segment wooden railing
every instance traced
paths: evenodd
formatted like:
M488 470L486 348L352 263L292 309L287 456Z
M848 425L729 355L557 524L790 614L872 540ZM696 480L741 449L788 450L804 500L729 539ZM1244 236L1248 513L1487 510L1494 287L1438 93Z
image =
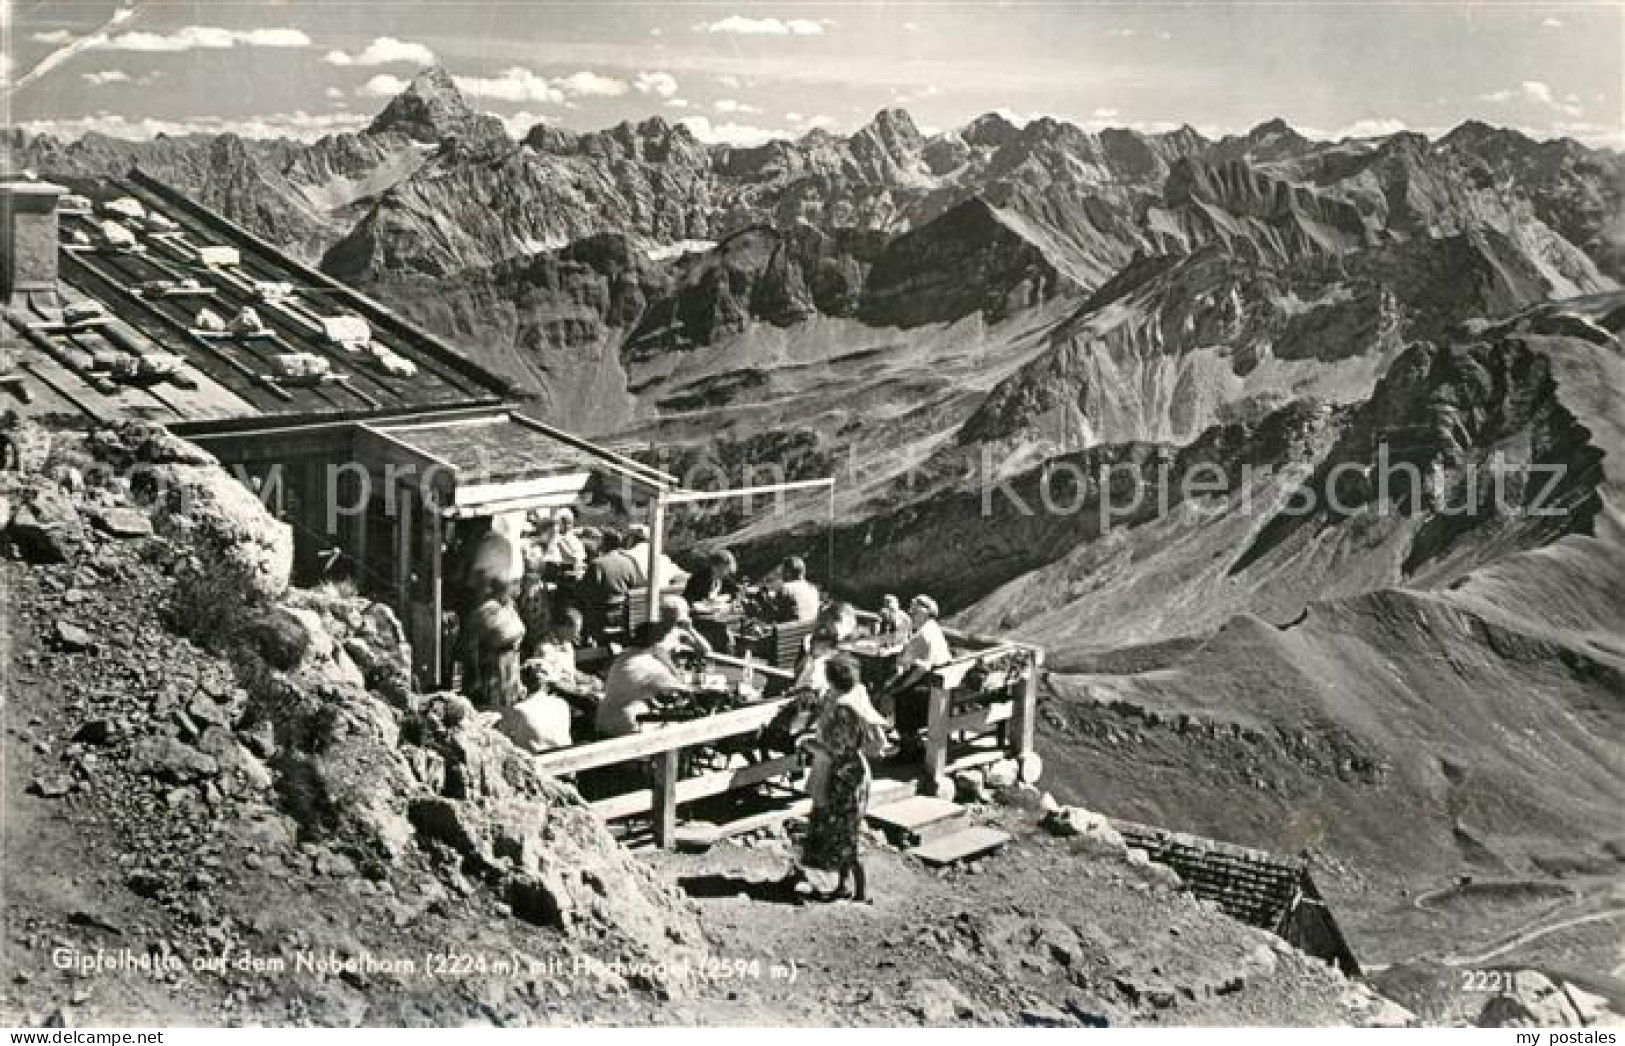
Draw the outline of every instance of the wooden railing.
M1021 762L1023 779L1035 776L1034 737L1038 691L1044 658L1042 648L1011 642L988 642L982 649L972 650L939 667L929 676L928 721L922 782L941 789L939 781L947 772L1009 758ZM998 732L998 745L952 760L950 749L957 735L985 736L991 731ZM980 669L986 676L983 687L970 693L963 690L968 677ZM954 634L951 638L960 648L981 638ZM993 698L999 690L1015 691Z
M776 756L757 763L681 776L683 752L755 733L769 722L791 698L769 698L757 703L689 721L647 726L636 734L573 746L536 756L536 766L554 777L647 760L651 764L648 786L593 801L590 807L604 821L649 815L656 845L668 849L675 841L679 805L793 776L801 766L797 754ZM929 675L927 743L918 781L926 788L941 791L948 773L1006 759L1018 760L1024 781L1035 775L1034 732L1038 691L1044 656L1042 649L1019 643L980 640L952 635L961 654ZM746 667L739 659L715 654L707 666L736 680ZM792 673L758 664L752 670L771 687L788 686ZM978 671L985 673L984 686L968 690L966 680Z
M800 766L799 756L791 754L740 767L730 767L685 778L679 776L684 751L753 733L767 724L790 699L781 697L764 700L747 706L688 721L647 726L636 734L576 745L536 756L536 767L544 773L557 776L644 760L652 760L651 786L591 802L594 812L605 821L646 814L651 816L655 843L665 849L674 844L678 805L748 787L793 774ZM734 679L745 670L742 661L722 655L713 655L708 666ZM756 664L752 669L762 681L783 686L791 680L791 674Z

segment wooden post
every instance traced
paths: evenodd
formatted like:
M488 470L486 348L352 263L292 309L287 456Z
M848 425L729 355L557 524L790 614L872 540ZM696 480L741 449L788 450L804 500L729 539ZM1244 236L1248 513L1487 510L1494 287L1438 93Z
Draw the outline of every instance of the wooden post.
M646 621L652 623L658 621L660 592L664 579L658 576L657 572L664 556L666 516L665 491L657 491L651 507L650 524L650 535L646 573L649 596ZM639 623L633 622L634 627Z
M1013 712L1010 733L1010 743L1014 750L1006 754L1018 759L1033 752L1036 720L1036 712L1041 672L1044 660L1044 650L1035 648L1032 663Z
M431 491L426 509L428 520L428 562L425 567L429 570L428 622L419 630L427 640L426 650L419 652L418 661L428 667L423 678L433 680L437 689L448 686L450 681L445 658L445 614L443 584L444 522L438 503L438 496Z
M949 705L950 691L939 678L933 678L928 700L928 731L925 752L925 762L922 775L925 779L933 783L943 775L947 760L949 733Z
M412 556L414 544L414 493L403 484L396 487L394 494L395 506L396 546L393 581L396 608L408 636L412 634L413 609L411 599Z
M655 844L662 849L671 849L675 843L676 827L677 783L681 748L672 748L653 757L652 805L651 810Z

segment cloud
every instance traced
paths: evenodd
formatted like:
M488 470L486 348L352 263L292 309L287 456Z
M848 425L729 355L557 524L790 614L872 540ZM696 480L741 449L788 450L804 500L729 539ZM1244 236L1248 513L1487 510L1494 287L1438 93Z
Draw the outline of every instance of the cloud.
M731 99L719 99L714 104L714 109L719 112L733 114L757 114L763 112L760 108L746 103Z
M1121 112L1115 108L1096 108L1092 114L1093 118L1097 120L1109 121L1117 118Z
M1561 19L1554 17L1547 17L1540 23L1543 27L1550 28L1561 28L1566 25Z
M344 94L343 90L335 86L330 86L325 89L325 96L330 99L336 100L344 98Z
M1130 28L1112 28L1105 31L1105 35L1110 38L1127 38L1137 36L1137 30Z
M121 6L113 11L104 23L80 38L69 40L37 61L32 68L18 77L12 86L14 90L19 90L38 80L76 55L107 42L109 31L135 16L136 8ZM10 12L9 4L0 0L0 11ZM11 70L11 63L9 57L6 63L7 81Z
M744 147L757 146L776 139L791 139L795 135L784 129L771 129L734 123L713 124L705 116L693 116L682 119L681 123L689 128L696 138L704 142Z
M313 41L303 31L291 28L267 28L239 30L202 26L188 26L168 34L134 31L113 36L98 44L101 49L143 52L182 52L197 49L227 49L238 46L287 49L309 47Z
M1502 103L1518 101L1528 104L1539 105L1572 117L1579 117L1584 110L1579 106L1558 101L1550 85L1537 81L1524 81L1516 88L1503 89L1480 96L1481 100Z
M902 23L901 28L906 31L913 32L919 30L919 25L914 22L910 21Z
M515 139L523 139L535 125L546 122L542 116L527 110L521 110L506 116L498 117L504 125L509 135Z
M385 36L376 38L359 52L352 54L339 50L330 51L323 59L330 64L343 67L373 67L390 64L412 64L422 66L434 64L435 58L433 52L423 44Z
M1382 137L1402 132L1408 129L1408 125L1403 121L1396 118L1368 118L1359 120L1330 134L1333 139Z
M83 79L95 88L115 83L132 83L132 76L121 70L111 69L109 70L90 72L82 74Z
M816 128L828 128L834 125L833 119L823 114L804 115L798 112L785 114L785 119L796 125L804 133Z
M587 71L581 71L553 82L568 95L582 96L615 97L625 95L630 88L625 81Z
M148 118L134 119L104 111L89 117L69 119L26 121L18 125L24 130L36 134L47 134L60 138L77 138L89 133L98 133L125 139L146 140L162 135L217 134L230 131L246 138L291 138L309 141L329 134L359 129L370 120L367 116L349 113L309 113L303 109L244 120L213 116L178 121Z
M637 73L632 82L633 89L642 94L653 94L662 98L671 98L678 93L678 83L671 74L664 72L645 72Z
M828 20L761 18L733 15L716 21L696 26L696 30L711 33L725 33L742 35L802 36L821 35Z
M381 98L391 98L403 92L409 85L408 81L391 74L376 74L365 83L356 89L356 93L362 97Z
M729 75L722 75L717 78L718 84L724 87L732 89L737 89L742 86L742 82L737 76Z
M0 86L9 87L12 67L11 59L9 54L0 50Z
M517 103L565 104L570 97L615 97L624 95L632 88L627 82L584 70L561 78L548 78L521 67L512 67L493 77L456 77L455 82L459 89L470 96Z
M666 101L666 106L670 108L688 108L690 103L686 99L680 98L671 98Z
M31 39L36 42L55 45L66 43L72 39L73 34L65 29L52 30L39 32L31 34Z

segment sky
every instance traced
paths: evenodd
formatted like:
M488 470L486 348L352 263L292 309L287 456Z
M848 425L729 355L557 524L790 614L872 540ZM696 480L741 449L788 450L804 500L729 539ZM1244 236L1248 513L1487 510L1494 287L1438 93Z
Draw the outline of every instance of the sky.
M1625 4L1350 0L1246 2L1025 2L657 3L458 0L213 0L187 3L102 0L0 0L0 114L8 123L69 136L93 129L134 138L199 130L308 138L361 126L427 62L446 66L475 106L498 115L518 134L540 121L581 131L654 115L686 123L701 139L747 145L821 128L850 133L883 108L904 107L927 133L959 127L981 113L998 111L1019 122L1045 114L1093 129L1113 125L1156 131L1188 124L1211 136L1240 132L1277 116L1315 137L1366 136L1407 128L1438 135L1468 118L1625 149Z

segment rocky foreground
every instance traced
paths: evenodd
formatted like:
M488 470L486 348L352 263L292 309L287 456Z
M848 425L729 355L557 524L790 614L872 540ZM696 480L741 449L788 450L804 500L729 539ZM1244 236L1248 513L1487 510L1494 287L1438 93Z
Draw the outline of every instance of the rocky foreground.
M1017 851L941 878L879 846L879 904L798 911L773 941L755 934L766 902L721 910L689 899L673 883L723 869L732 877L783 871L783 841L696 858L636 858L613 841L569 788L537 776L505 739L481 726L461 698L411 692L399 630L388 609L340 591L288 589L289 536L238 483L191 446L138 423L81 437L12 424L0 487L11 559L0 566L6 609L4 1014L7 1023L560 1023L737 1022L875 1023L1392 1022L1405 1014L1330 969L1182 894L1171 874L1132 855L1098 819L1040 811L1036 793L1016 792L984 813L1021 829ZM766 949L798 963L799 987L726 973ZM1045 815L1064 842L1035 830Z
M1009 851L937 874L872 838L873 905L808 905L776 888L793 848L780 830L700 856L630 854L612 839L569 787L538 777L507 740L482 726L460 697L412 693L399 627L386 608L342 591L288 588L289 536L243 487L192 446L138 422L81 436L10 421L0 490L9 560L0 564L6 615L3 1020L18 1024L759 1023L856 1024L1395 1024L1414 1018L1367 987L1190 897L1173 874L1130 849L1100 816L1061 807L1027 787L969 778L961 784L978 817L1017 836ZM1532 1020L1532 1004L1506 1009L1505 1020Z

